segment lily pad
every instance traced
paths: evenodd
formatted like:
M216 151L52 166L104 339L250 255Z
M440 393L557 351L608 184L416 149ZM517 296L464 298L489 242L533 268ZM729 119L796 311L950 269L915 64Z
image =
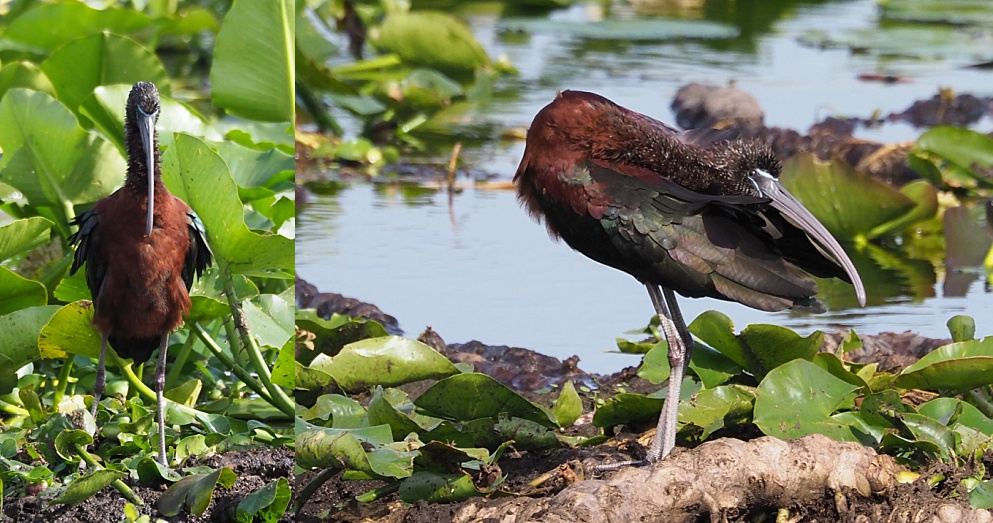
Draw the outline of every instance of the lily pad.
M800 437L811 434L822 434L841 441L858 441L848 424L835 418L833 414L851 395L860 388L835 377L825 370L806 360L796 359L770 371L759 385L755 402L754 422L765 434L784 439Z
M466 421L484 418L496 418L502 413L508 416L530 420L548 428L554 428L555 424L544 411L512 390L486 375L478 373L465 373L442 379L419 396L413 403L427 415L445 419Z
M358 341L345 346L338 354L330 359L315 360L312 367L330 374L335 380L337 384L347 391L356 391L365 390L375 385L393 386L425 379L434 379L447 377L459 372L455 365L432 348L421 342L396 336L388 336Z
M993 336L982 339L953 343L936 349L902 371L896 379L896 385L900 387L961 392L980 386L993 383Z
M379 27L379 35L373 37L374 44L382 50L396 54L405 62L437 69L444 72L466 75L490 63L488 56L468 27L447 13L430 11L390 13Z

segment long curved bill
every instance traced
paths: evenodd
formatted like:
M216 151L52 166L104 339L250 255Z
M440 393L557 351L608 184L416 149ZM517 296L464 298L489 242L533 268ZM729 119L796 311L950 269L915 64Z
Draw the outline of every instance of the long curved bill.
M157 110L150 114L145 113L139 105L136 112L137 114L137 125L139 133L146 156L146 163L148 186L148 199L146 223L145 236L149 236L153 227L154 205L154 145L153 140L155 120L158 111Z
M752 177L762 194L772 200L772 206L781 212L796 225L803 229L822 253L834 259L844 270L854 286L859 304L864 307L866 302L865 290L859 274L848 256L832 235L826 229L806 208L780 184L778 180L762 170L756 170L756 176Z

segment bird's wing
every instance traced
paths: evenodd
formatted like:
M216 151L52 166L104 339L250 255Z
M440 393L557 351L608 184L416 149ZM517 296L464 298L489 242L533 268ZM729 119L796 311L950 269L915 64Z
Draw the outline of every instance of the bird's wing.
M639 260L642 266L622 268L644 281L672 288L685 296L711 296L740 302L761 310L780 310L799 305L810 306L817 287L809 275L785 259L776 242L781 233L762 213L769 212L768 199L748 196L721 196L696 193L667 180L651 183L624 175L602 165L590 164L590 204L600 203L596 208L614 246L624 259Z
M185 258L184 265L182 271L182 277L188 290L192 287L194 275L199 278L202 274L211 264L213 255L206 240L206 233L204 225L197 214L190 209L186 214L190 237L190 247Z
M70 275L74 274L85 262L86 266L86 281L91 293L92 299L96 302L107 271L107 266L99 257L102 238L100 230L100 221L98 213L93 209L82 214L78 215L68 223L78 226L78 230L68 238L69 244L75 247L72 264L70 268Z

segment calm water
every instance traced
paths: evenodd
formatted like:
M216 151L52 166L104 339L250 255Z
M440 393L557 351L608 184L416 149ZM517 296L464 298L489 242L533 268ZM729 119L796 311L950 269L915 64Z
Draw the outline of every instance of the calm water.
M299 217L297 232L297 273L323 290L337 292L374 303L397 318L408 335L415 336L429 324L449 342L478 341L527 347L563 358L578 353L583 369L608 373L637 362L634 357L604 353L614 348L614 339L645 324L653 312L645 289L630 276L599 265L548 239L544 228L532 222L519 207L512 192L468 189L449 202L446 194L404 195L397 187L354 184L331 196L318 196ZM768 22L766 30L724 46L696 42L619 44L594 43L557 34L510 35L497 31L499 16L485 12L463 14L491 56L507 55L522 74L497 82L494 103L466 116L466 126L525 127L538 110L564 88L595 91L636 110L671 122L668 106L677 88L691 81L725 84L730 81L756 97L766 112L766 124L803 129L830 113L865 116L875 111L899 111L943 87L989 96L992 74L940 62L880 61L843 50L818 50L800 46L795 39L807 29L875 27L875 2L859 1L793 6L789 17ZM852 328L861 333L911 330L933 337L946 337L945 321L953 314L969 314L978 319L991 317L993 295L985 290L978 275L966 276L960 292L944 292L943 267L934 272L928 264L908 262L915 270L880 269L865 259L855 259L864 275L891 290L877 297L867 309L850 309L855 300L849 286L833 285L825 289L834 312L816 316L785 313L761 313L725 301L681 299L680 304L688 320L711 308L728 314L739 328L757 322L782 324L805 333L813 329ZM469 168L510 180L523 151L523 143L493 141L462 152ZM888 125L859 135L887 142L914 139L920 132L907 126ZM912 83L887 85L858 82L856 74L879 71L909 75ZM580 6L551 14L558 20L587 19L593 9ZM991 335L987 322L979 321L977 335ZM987 131L993 124L987 119L976 128Z

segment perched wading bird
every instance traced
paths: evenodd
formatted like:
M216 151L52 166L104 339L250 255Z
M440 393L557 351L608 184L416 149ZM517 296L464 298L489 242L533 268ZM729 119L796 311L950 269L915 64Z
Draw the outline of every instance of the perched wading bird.
M189 292L195 274L198 278L211 263L212 254L207 244L203 224L187 204L170 193L162 183L155 126L159 113L159 96L154 83L138 82L131 89L126 106L125 137L128 160L125 185L71 221L80 228L68 240L76 249L70 274L74 274L85 262L87 284L91 292L94 308L93 324L101 334L101 345L92 412L96 416L97 405L104 390L107 342L121 357L133 359L136 365L147 361L156 347L160 349L155 375L159 440L159 462L166 464L164 429L164 389L166 358L169 334L183 323L183 316L191 307Z
M515 176L518 197L533 218L544 221L551 236L563 239L569 246L596 261L632 275L647 288L669 345L670 378L666 400L646 462L657 462L674 448L680 386L691 355L692 340L676 303L675 292L687 297L707 297L738 302L760 310L773 311L795 308L817 310L816 285L811 275L839 278L854 284L859 303L865 305L865 290L853 263L827 230L777 180L781 165L770 150L756 142L732 140L733 132L710 130L677 131L661 122L622 107L596 94L566 90L537 114L527 134L526 150Z

